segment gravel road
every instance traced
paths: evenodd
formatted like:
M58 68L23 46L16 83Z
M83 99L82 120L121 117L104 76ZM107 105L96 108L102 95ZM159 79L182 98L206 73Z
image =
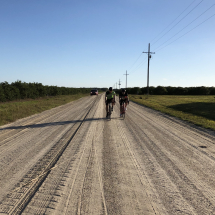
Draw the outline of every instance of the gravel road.
M0 214L54 214L59 215L63 214L122 215L140 214L149 215L182 215L187 214L206 215L215 214L215 132L198 128L174 118L134 103L130 101L125 119L119 118L119 104L115 104L111 120L105 118L104 93L97 96L89 96L56 108L19 120L14 123L0 127Z

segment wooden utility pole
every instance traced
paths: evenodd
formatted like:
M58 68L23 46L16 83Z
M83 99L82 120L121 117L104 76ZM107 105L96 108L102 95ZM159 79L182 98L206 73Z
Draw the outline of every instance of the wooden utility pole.
M120 84L121 86L120 80L119 78L119 82L118 86L119 84L119 90L120 88Z
M148 63L147 76L147 93L149 96L149 66L151 55L151 54L155 54L155 52L150 52L150 44L149 42L148 48L148 52L144 52L142 53L147 53L148 55Z
M130 75L128 74L127 74L127 70L126 70L126 74L123 75L126 75L126 90L127 88L127 75Z

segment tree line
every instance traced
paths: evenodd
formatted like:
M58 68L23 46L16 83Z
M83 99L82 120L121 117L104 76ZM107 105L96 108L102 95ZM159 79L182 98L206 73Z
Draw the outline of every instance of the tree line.
M91 88L73 88L63 87L42 85L41 83L28 83L20 81L15 81L17 82L12 82L10 85L8 82L4 82L0 83L0 102L11 101L21 99L29 99L27 98L35 99L41 97L49 96L68 95L72 95L80 93L90 93Z
M40 83L28 83L20 81L17 81L10 84L7 82L0 82L0 102L11 101L21 99L25 99L29 98L34 99L41 97L47 96L70 95L81 93L90 93L91 88L74 88L64 87L52 86L44 85ZM215 87L207 87L203 86L199 87L175 87L169 86L165 87L163 86L159 86L155 87L151 86L149 89L149 94L152 95L215 95ZM127 88L127 92L130 94L137 94L142 95L147 94L147 87L139 88L141 87L135 87L131 88ZM108 88L96 88L101 91L106 91ZM116 92L118 91L120 90L116 90Z
M215 87L207 87L203 86L197 87L175 87L169 86L163 87L165 86L159 86L155 87L151 86L150 88L149 86L149 94L152 95L215 95ZM131 88L127 88L127 92L130 94L137 94L142 95L147 94L147 87L140 88L138 87L135 87Z

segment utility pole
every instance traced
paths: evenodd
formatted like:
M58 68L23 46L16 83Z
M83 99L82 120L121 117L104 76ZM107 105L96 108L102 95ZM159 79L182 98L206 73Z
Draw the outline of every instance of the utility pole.
M123 75L126 75L126 90L127 88L127 75L130 75L128 74L127 74L127 70L126 70L126 74Z
M121 86L120 80L119 78L119 82L118 86L119 84L119 90L120 88L120 84Z
M150 44L149 42L148 48L148 52L144 52L142 53L147 53L148 55L148 64L147 77L147 93L149 96L149 64L151 56L151 54L155 54L155 52L150 52Z

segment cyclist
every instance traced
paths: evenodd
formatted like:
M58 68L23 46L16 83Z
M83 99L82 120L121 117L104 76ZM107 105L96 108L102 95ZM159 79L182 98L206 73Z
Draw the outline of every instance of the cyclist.
M106 110L106 117L108 117L108 104L111 103L112 103L112 112L113 110L113 106L115 103L115 93L112 88L111 86L107 92L106 92L105 96Z
M125 103L125 110L127 110L127 105L129 102L128 94L125 89L121 89L121 93L120 91L119 96L120 110L120 118L122 115L122 104L124 100Z

